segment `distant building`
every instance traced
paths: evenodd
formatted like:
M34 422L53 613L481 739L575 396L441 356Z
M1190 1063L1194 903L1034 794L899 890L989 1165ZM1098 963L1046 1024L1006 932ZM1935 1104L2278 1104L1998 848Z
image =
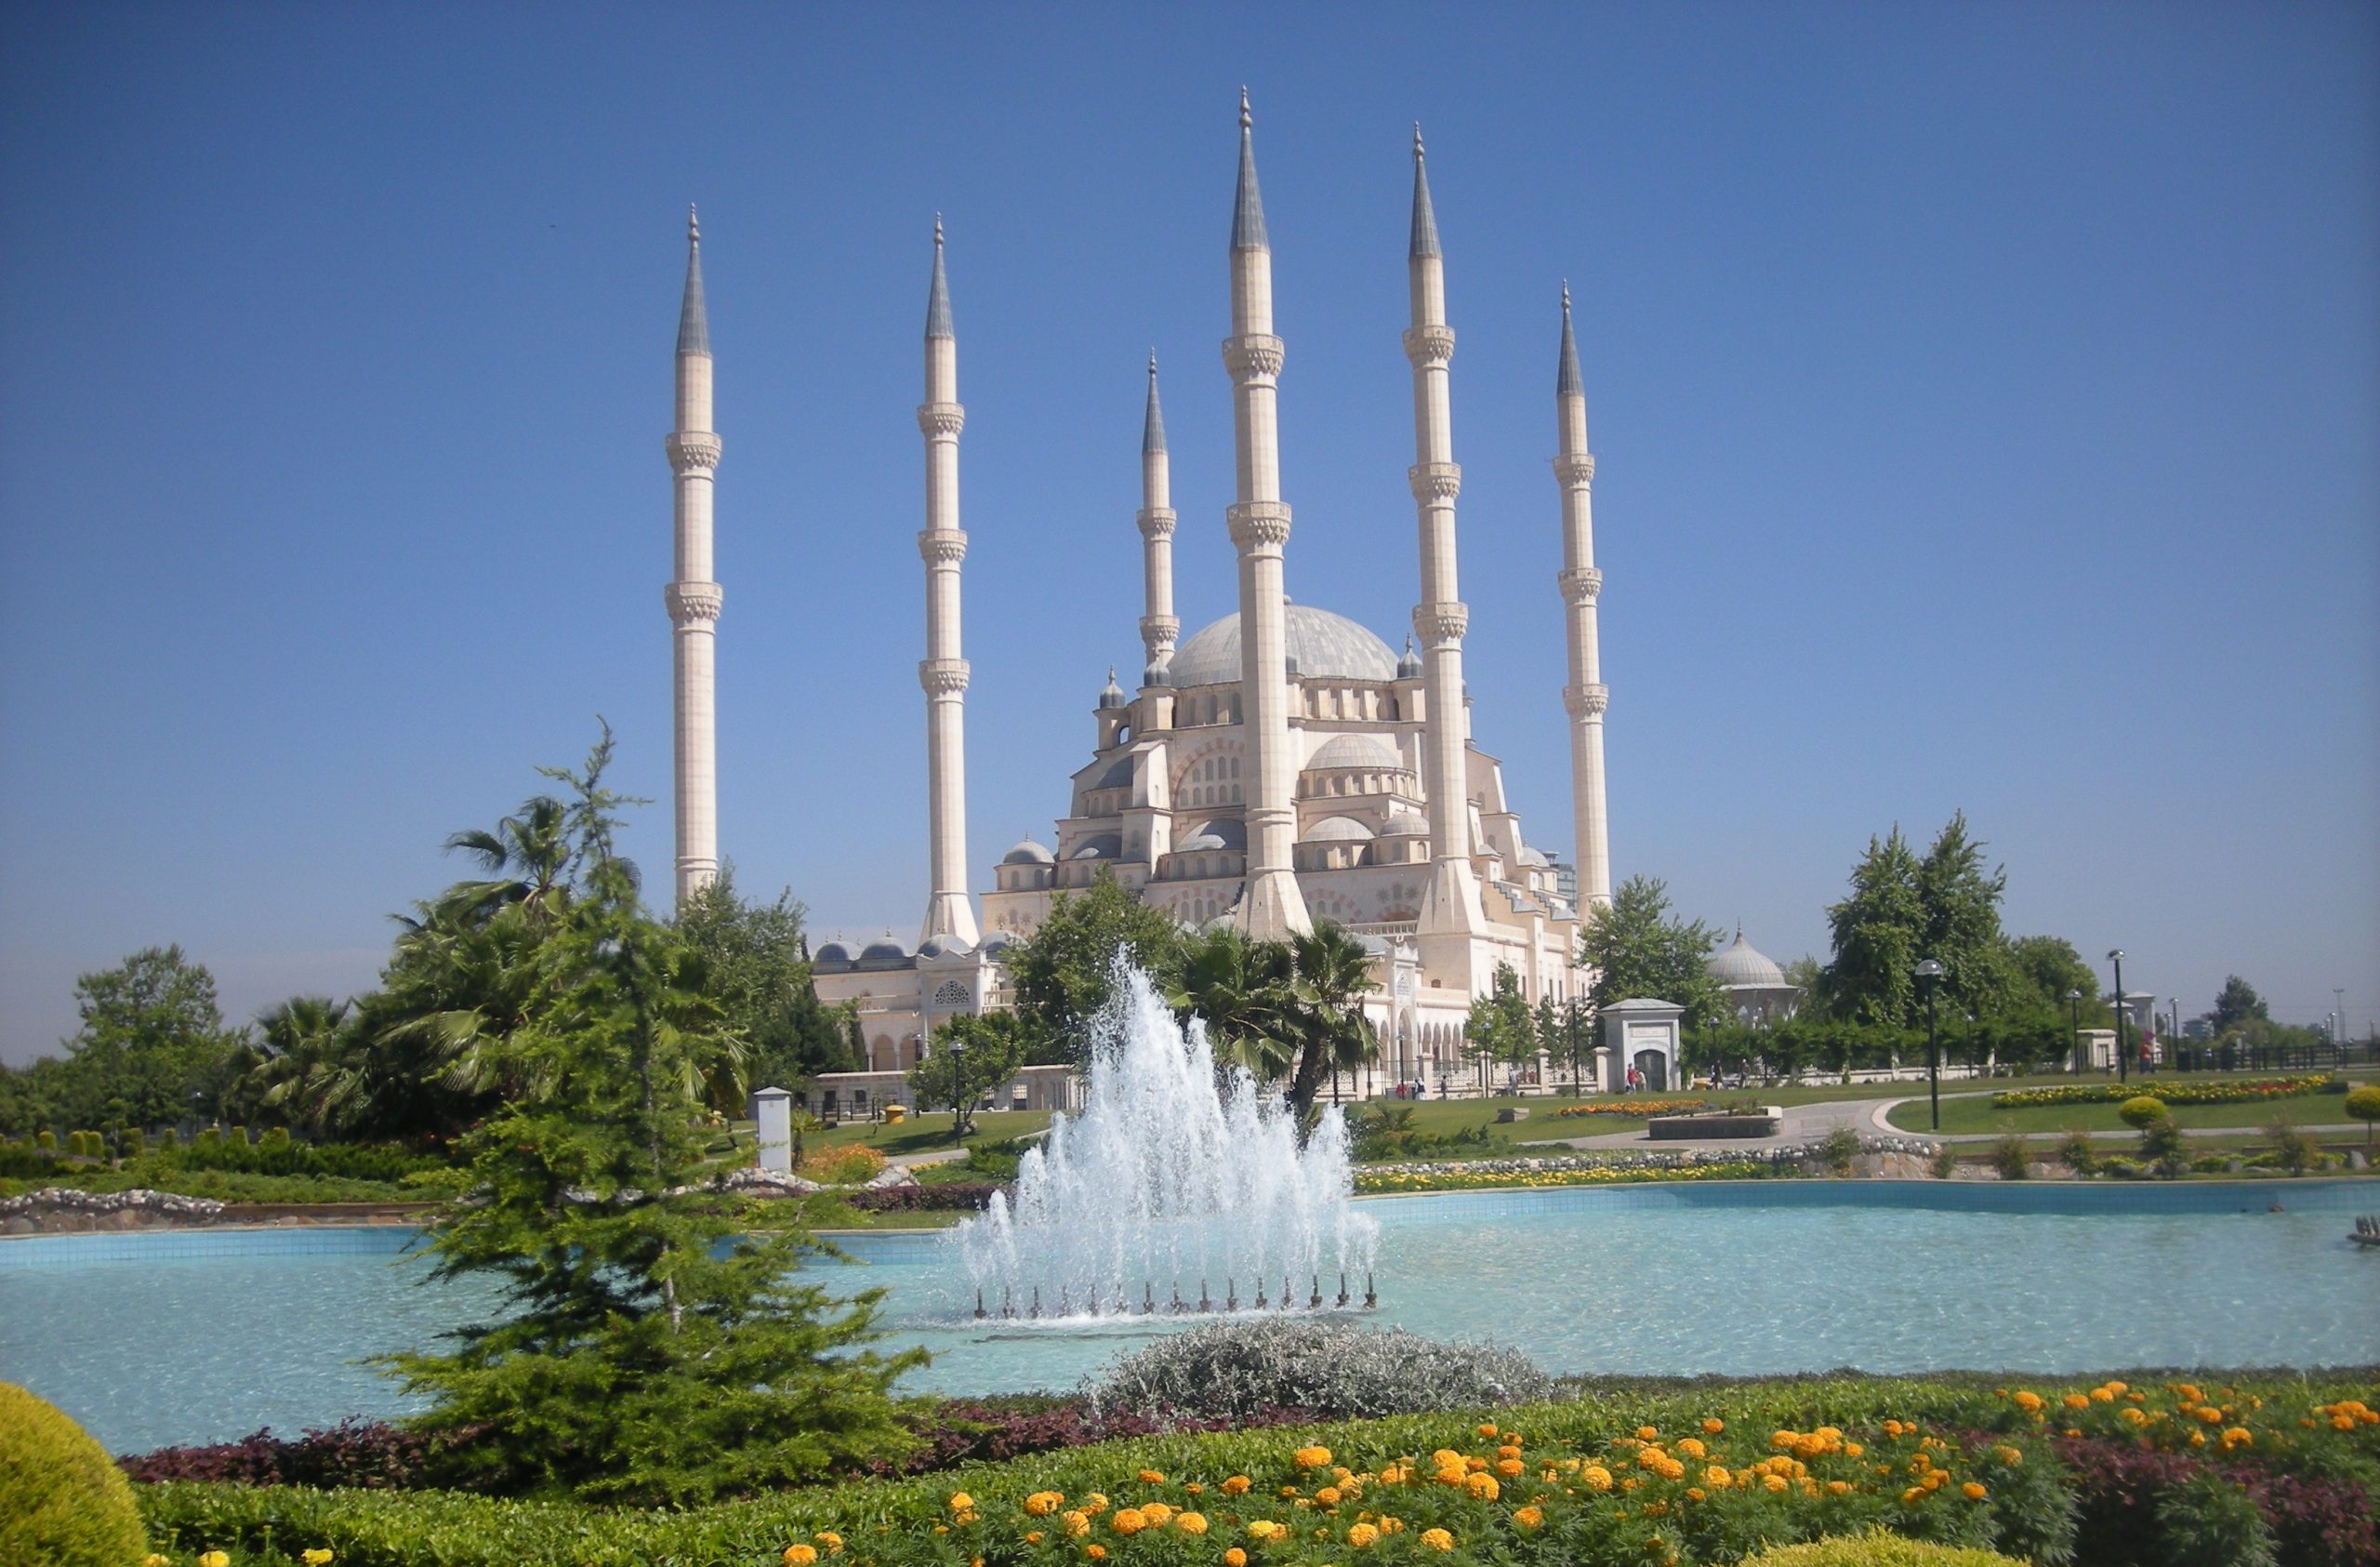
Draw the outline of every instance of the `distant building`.
M1720 985L1726 997L1730 1014L1739 1022L1763 1028L1792 1017L1803 996L1800 989L1788 982L1780 966L1751 946L1739 923L1733 943L1706 961L1706 972Z

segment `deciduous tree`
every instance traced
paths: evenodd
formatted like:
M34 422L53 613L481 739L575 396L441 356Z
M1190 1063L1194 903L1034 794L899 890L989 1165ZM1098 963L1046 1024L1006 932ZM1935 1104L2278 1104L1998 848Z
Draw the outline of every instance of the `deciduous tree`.
M1079 1065L1088 1058L1090 1024L1109 998L1111 965L1119 951L1150 975L1162 991L1177 980L1183 932L1163 910L1143 903L1103 868L1088 890L1057 895L1048 914L1029 938L1010 949L1008 960L1017 1006L1030 1029L1029 1058L1036 1063L1064 1062Z
M1642 875L1630 878L1616 890L1610 902L1592 910L1580 939L1580 961L1597 972L1589 997L1598 1010L1622 999L1659 999L1683 1006L1682 1027L1690 1030L1703 1028L1726 1016L1726 996L1703 966L1720 934L1704 922L1673 914L1663 881Z

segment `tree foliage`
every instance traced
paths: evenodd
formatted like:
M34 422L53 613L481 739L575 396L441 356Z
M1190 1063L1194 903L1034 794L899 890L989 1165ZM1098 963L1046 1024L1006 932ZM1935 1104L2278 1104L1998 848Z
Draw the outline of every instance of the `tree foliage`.
M1817 1002L1827 1014L1843 1020L1905 1028L1920 1025L1926 1012L1913 975L1920 961L1934 958L1948 971L1935 998L1937 1008L1952 1016L1970 1011L1981 1017L2035 1004L2033 974L2021 963L2001 929L1999 910L2007 885L2004 867L1987 867L1984 842L1974 838L1962 811L1943 828L1921 859L1897 825L1885 838L1873 838L1852 873L1849 893L1828 910L1833 956L1821 972ZM2037 949L2035 958L2056 958L2056 952ZM2048 974L2053 984L2059 970L2052 962Z
M1518 1066L1533 1057L1538 1042L1535 1016L1522 993L1517 972L1508 963L1498 963L1488 994L1474 998L1464 1024L1464 1040L1473 1057L1493 1065Z
M2214 1015L2215 1029L2218 1035L2228 1034L2252 1022L2270 1022L2268 1005L2247 981L2236 975L2228 975L2216 999Z
M1010 948L1007 957L1017 1007L1029 1029L1028 1058L1036 1064L1062 1062L1080 1066L1088 1059L1091 1023L1109 999L1111 966L1119 951L1149 975L1162 991L1178 980L1183 933L1164 911L1142 902L1103 868L1088 890L1057 895L1048 914L1030 937Z
M721 1008L725 1027L744 1038L754 1085L785 1085L826 1072L858 1069L862 1062L852 1047L849 1014L823 1003L816 994L803 929L804 910L787 888L769 904L744 898L735 889L733 867L725 867L714 880L679 903L676 928L702 958L709 998Z
M173 1122L192 1113L194 1093L211 1109L245 1035L224 1027L212 975L176 945L138 950L112 969L81 975L74 987L81 1027L65 1043L63 1069L48 1074L49 1116L80 1127L146 1126Z
M2102 1027L2110 1012L2100 997L2097 976L2068 939L2044 935L2014 938L2009 944L2010 960L2019 991L2019 1005L2030 1005L2061 1015L2084 1027Z
M1704 965L1720 934L1704 922L1673 914L1663 881L1639 874L1621 883L1609 903L1593 909L1580 937L1580 962L1596 970L1589 999L1598 1010L1620 1000L1657 999L1682 1005L1685 1029L1705 1027L1726 1015L1725 994Z
M602 786L609 734L579 772L552 772L572 792L565 812L575 881L547 907L548 936L531 951L515 1026L479 1042L510 1091L465 1141L473 1189L437 1219L429 1239L436 1280L493 1275L507 1291L502 1320L461 1329L451 1353L394 1355L386 1362L433 1406L414 1426L453 1442L454 1480L488 1488L569 1494L606 1503L683 1504L760 1490L906 1450L891 1383L922 1355L881 1356L860 1347L874 1335L875 1291L838 1303L798 1272L808 1236L794 1225L754 1220L697 1186L705 1152L698 1113L723 1090L740 1088L742 1064L691 942L641 909L633 871L613 847L619 798ZM513 901L487 917L500 920L526 906Z
M971 1128L972 1111L984 1094L1012 1078L1025 1062L1026 1041L1025 1026L1015 1012L955 1015L937 1026L929 1050L907 1073L907 1081L919 1106L945 1105L957 1110L955 1133L961 1135Z
M1372 988L1369 953L1356 936L1325 920L1285 942L1253 941L1227 926L1219 926L1185 942L1175 978L1160 986L1177 1010L1202 1018L1220 1058L1244 1067L1261 1082L1285 1080L1284 1097L1303 1134L1311 1130L1321 1088L1334 1072L1358 1069L1377 1053L1377 1036L1362 1003Z

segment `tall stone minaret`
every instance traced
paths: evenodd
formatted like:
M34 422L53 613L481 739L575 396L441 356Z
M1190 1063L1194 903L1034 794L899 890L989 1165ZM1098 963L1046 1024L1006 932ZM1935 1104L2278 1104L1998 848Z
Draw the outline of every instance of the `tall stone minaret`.
M1611 896L1603 744L1603 718L1609 693L1601 680L1597 631L1597 605L1602 576L1593 564L1591 492L1595 462L1588 448L1586 405L1572 325L1569 292L1565 284L1562 298L1562 325L1556 390L1559 451L1553 463L1563 496L1564 566L1558 579L1566 605L1569 680L1563 696L1570 719L1576 851L1580 898L1587 906L1607 904Z
M722 450L713 422L713 359L707 333L696 218L690 206L688 262L676 349L675 431L666 438L667 454L675 476L674 578L665 590L665 604L673 627L676 895L681 903L718 876L715 694L715 629L722 605L722 589L713 578L714 472Z
M1221 345L1234 384L1237 498L1226 514L1237 554L1243 732L1252 754L1254 784L1245 808L1249 871L1236 923L1244 935L1276 940L1312 926L1293 869L1295 760L1290 752L1283 551L1291 525L1290 510L1280 498L1276 391L1285 345L1274 335L1270 257L1252 150L1251 115L1242 88L1240 155L1230 251L1233 335Z
M963 700L971 671L961 653L960 567L969 542L959 525L958 455L965 411L958 400L955 337L945 279L943 228L938 215L924 347L925 397L916 416L925 440L926 525L918 539L926 570L927 657L918 666L920 684L927 695L931 887L920 939L953 936L973 944L979 932L967 889Z
M1158 393L1156 354L1152 349L1148 369L1149 379L1142 451L1143 505L1135 519L1144 542L1144 614L1139 624L1146 656L1143 685L1158 684L1170 662L1180 625L1173 610L1171 541L1177 519L1170 499L1170 461Z
M1417 929L1427 965L1462 973L1471 968L1470 936L1484 922L1472 856L1462 653L1468 609L1459 599L1455 502L1461 487L1461 467L1452 459L1449 365L1456 337L1446 319L1443 256L1427 183L1423 146L1418 124L1414 132L1414 191L1408 248L1410 320L1402 341L1413 373L1416 460L1408 472L1418 510L1421 596L1412 621L1423 647L1426 713L1426 793L1432 837L1432 863Z

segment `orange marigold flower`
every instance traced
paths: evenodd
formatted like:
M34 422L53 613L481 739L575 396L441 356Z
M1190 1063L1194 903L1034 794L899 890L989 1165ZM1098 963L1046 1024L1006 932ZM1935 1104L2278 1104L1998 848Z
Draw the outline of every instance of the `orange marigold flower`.
M1030 1494L1025 1499L1024 1509L1029 1516L1047 1517L1060 1509L1064 1499L1062 1494L1052 1491L1041 1491Z
M1988 1489L1978 1482L1969 1481L1962 1485L1962 1494L1970 1501L1981 1501L1988 1495Z
M1724 1467L1714 1465L1705 1468L1702 1478L1705 1484L1716 1489L1728 1489L1734 1482L1734 1476Z
M782 1559L787 1567L808 1567L817 1561L819 1553L813 1546L804 1543L797 1543L785 1548Z
M1379 1531L1373 1525L1358 1522L1349 1530L1347 1540L1350 1547L1360 1549L1368 1547L1377 1543L1380 1537Z
M1900 1500L1905 1505L1912 1505L1919 1501L1927 1494L1923 1486L1912 1486L1900 1493Z
M1223 1561L1226 1567L1247 1567L1248 1556L1244 1549L1234 1546L1223 1553Z
M1042 1531L1028 1531L1022 1536L1025 1543L1033 1545L1038 1545L1044 1537Z
M830 1530L813 1532L813 1540L824 1547L826 1553L830 1555L839 1553L843 1549L844 1542L841 1534Z
M1084 1509L1092 1516L1096 1516L1106 1509L1109 1504L1109 1499L1104 1493L1094 1492L1088 1494L1084 1499Z
M1466 1482L1466 1491L1474 1499L1484 1501L1496 1501L1500 1494L1500 1486L1495 1478L1485 1474L1477 1474L1470 1477Z
M1656 1428L1649 1425L1638 1427L1635 1434L1639 1441L1651 1441L1656 1440L1658 1436L1658 1431Z
M1784 1476L1773 1473L1763 1477L1763 1486L1771 1493L1780 1493L1788 1490L1788 1481Z
M1143 1484L1163 1484L1166 1478L1162 1473L1154 1469L1144 1468L1138 1472L1137 1478Z
M1116 1510L1110 1521L1111 1526L1119 1534L1128 1536L1132 1535L1147 1526L1147 1519L1140 1509L1129 1507Z
M1224 1481L1222 1484L1223 1493L1231 1495L1238 1495L1246 1494L1251 1487L1252 1483L1250 1478L1243 1474L1235 1474Z
M1067 1537L1078 1537L1087 1533L1090 1527L1090 1517L1086 1512L1077 1509L1064 1512L1062 1520Z
M1313 1500L1326 1507L1336 1505L1342 1498L1342 1492L1335 1486L1326 1486L1317 1490Z
M1701 1428L1706 1434L1716 1435L1724 1431L1726 1422L1714 1416L1704 1420L1701 1424Z
M1093 1560L1104 1560L1108 1554L1103 1546L1096 1544L1092 1544L1085 1547L1085 1554L1088 1559Z
M1514 1515L1514 1521L1524 1529L1534 1530L1541 1526L1543 1520L1543 1513L1540 1507L1532 1505L1516 1509Z
M2091 1390L2087 1396L2091 1401L2106 1403L2113 1401L2115 1395L2109 1388L2103 1387Z
M2001 1445L1993 1448L1992 1453L2004 1466L2015 1467L2021 1465L2024 1456L2020 1449L2008 1445Z
M973 1507L974 1502L971 1495L963 1491L952 1494L948 1500L949 1508L955 1512L968 1510Z
M1506 1458L1499 1461L1496 1467L1496 1472L1506 1478L1516 1478L1522 1474L1525 1467L1519 1458ZM2340 1428L2347 1428L2353 1425L2350 1419Z
M1449 1532L1443 1528L1432 1528L1423 1532L1419 1537L1421 1545L1426 1548L1442 1552L1451 1552L1454 1547L1454 1541Z
M1842 1444L1843 1454L1847 1457L1857 1459L1864 1454L1864 1445L1855 1441L1846 1441Z
M2066 1394L2062 1401L2064 1406L2072 1409L2087 1409L2090 1400L2086 1394Z
M2038 1395L2030 1391L2020 1390L2014 1394L2013 1399L2019 1408L2030 1412L2037 1412L2043 1407L2044 1401Z
M1204 1535L1208 1531L1208 1521L1204 1515L1195 1511L1186 1511L1175 1516L1172 1526L1181 1533L1195 1535Z
M1499 1434L1499 1428L1494 1423L1482 1423L1475 1428L1475 1434L1483 1438L1496 1438Z
M1327 1467L1331 1463L1332 1454L1328 1447L1316 1445L1298 1448L1293 1455L1293 1460L1301 1468L1314 1468Z
M1613 1479L1610 1471L1600 1466L1590 1465L1580 1468L1580 1477L1582 1483L1596 1492L1606 1492L1612 1488Z
M1826 1488L1829 1494L1836 1495L1848 1494L1853 1488L1846 1481L1835 1480L1828 1482Z
M1186 1483L1183 1488L1188 1494L1195 1495L1202 1495L1206 1488L1202 1483L1195 1482Z
M1146 1526L1153 1528L1162 1527L1174 1516L1173 1509L1162 1503L1150 1502L1142 1504L1139 1508Z
M1700 1487L1690 1487L1686 1494L1688 1499L1697 1502L1706 1500L1706 1494Z

